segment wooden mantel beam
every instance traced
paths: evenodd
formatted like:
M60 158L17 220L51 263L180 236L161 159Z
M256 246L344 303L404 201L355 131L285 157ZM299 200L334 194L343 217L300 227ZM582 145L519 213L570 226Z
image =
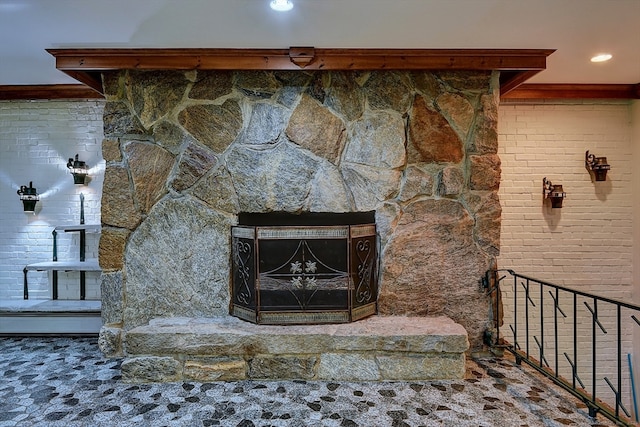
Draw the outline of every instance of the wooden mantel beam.
M162 69L185 70L195 69L210 70L299 70L303 68L314 70L346 70L419 69L434 70L438 69L457 70L544 70L546 66L546 58L554 50L529 49L338 49L293 48L289 49L47 49L56 59L56 68L64 71L71 70L83 70L100 71L120 69ZM298 65L293 61L290 52L307 49L313 50L313 58L305 65Z
M129 49L50 49L46 50L56 58L56 68L97 90L103 92L96 77L96 72L127 69L150 70L360 70L496 70L505 72L500 85L510 90L534 74L546 68L546 58L555 50L547 49L327 49L308 47L293 47L289 49ZM524 80L521 73L526 73Z

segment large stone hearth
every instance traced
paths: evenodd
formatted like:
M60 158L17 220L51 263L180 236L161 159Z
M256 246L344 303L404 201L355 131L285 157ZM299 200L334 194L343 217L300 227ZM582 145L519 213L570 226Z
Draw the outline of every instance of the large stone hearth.
M176 381L207 381L259 379L341 380L348 381L414 380L449 379L462 378L465 371L465 351L470 347L465 329L445 316L429 317L376 316L350 324L288 326L257 325L227 316L215 318L170 318L154 319L147 325L134 328L127 333L126 342L127 359L122 364L123 380L135 382Z

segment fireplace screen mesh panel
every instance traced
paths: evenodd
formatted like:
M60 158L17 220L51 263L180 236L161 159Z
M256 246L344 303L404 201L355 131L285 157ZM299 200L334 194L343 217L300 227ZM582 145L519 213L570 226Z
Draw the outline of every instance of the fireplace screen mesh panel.
M232 228L233 276L231 315L259 324L299 324L344 323L358 320L376 313L377 285L377 265L376 232L375 223L338 225L314 225L346 219L341 215L329 221L313 217L308 222L312 225L240 225ZM356 215L346 222L356 222L361 217ZM304 222L304 218L296 217L294 223Z

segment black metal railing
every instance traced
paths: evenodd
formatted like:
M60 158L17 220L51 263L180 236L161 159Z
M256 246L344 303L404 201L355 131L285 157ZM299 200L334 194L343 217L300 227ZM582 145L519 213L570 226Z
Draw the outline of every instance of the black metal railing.
M584 402L593 418L599 413L622 426L636 425L638 414L633 374L632 355L633 339L634 329L640 327L640 306L627 303L535 279L507 269L487 271L485 285L494 301L495 332L487 335L492 346L502 348L514 354L517 364L526 363Z

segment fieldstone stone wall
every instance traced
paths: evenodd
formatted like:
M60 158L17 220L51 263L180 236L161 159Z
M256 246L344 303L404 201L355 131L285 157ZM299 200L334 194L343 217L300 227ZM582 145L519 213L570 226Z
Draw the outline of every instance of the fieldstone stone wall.
M103 155L107 162L102 201L103 230L99 257L103 274L104 333L100 340L107 354L123 347L117 341L125 332L159 317L211 317L228 315L230 280L230 229L240 212L329 212L376 211L381 257L379 308L380 315L430 316L446 315L467 328L472 350L481 348L483 331L490 326L490 302L480 286L481 277L494 263L499 251L500 209L497 193L500 177L500 161L497 154L498 74L477 72L296 72L127 71L103 74L106 96ZM299 369L305 370L307 361L299 361Z

